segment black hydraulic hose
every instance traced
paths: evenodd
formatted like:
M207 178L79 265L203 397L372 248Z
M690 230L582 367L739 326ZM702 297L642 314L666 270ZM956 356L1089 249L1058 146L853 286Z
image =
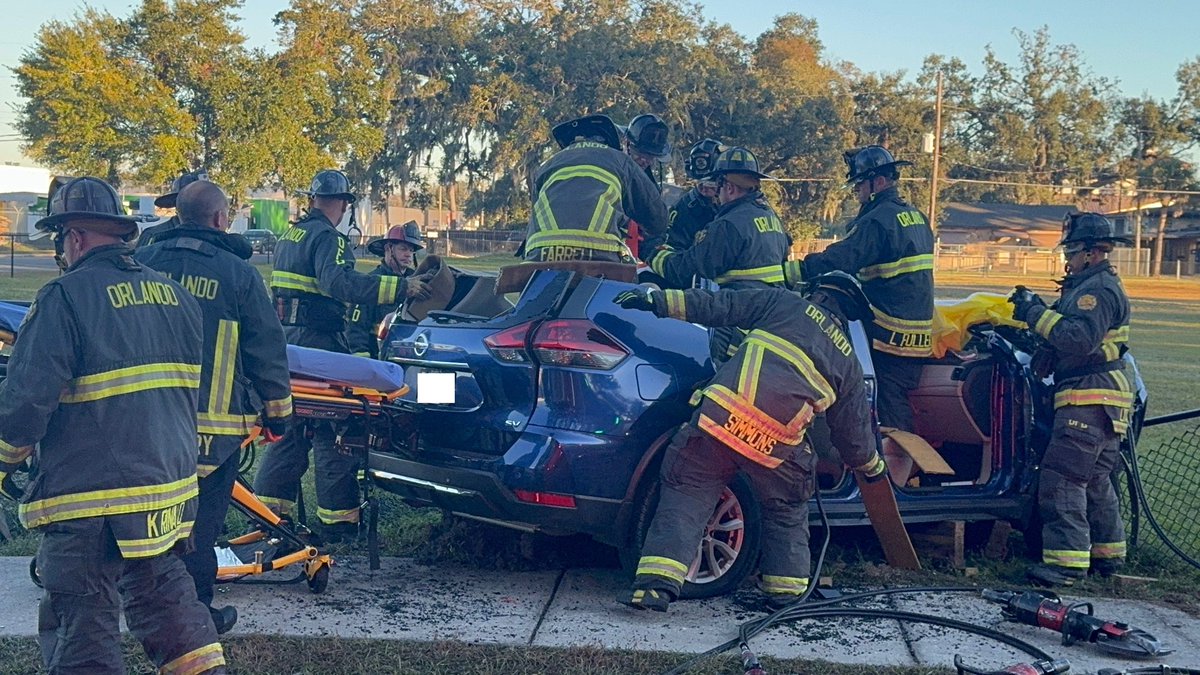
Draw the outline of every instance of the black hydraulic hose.
M788 619L793 620L839 617L872 618L889 619L914 623L922 623L955 629L989 638L1017 649L1039 660L1052 660L1052 656L1028 642L993 629L953 619L898 610L847 607L849 608L824 608L802 612L797 612Z
M831 538L831 530L819 488L815 495L824 533L823 542L810 578L814 580L804 594L793 603L761 618L745 622L739 626L739 636L694 656L662 675L679 675L700 662L733 648L745 645L749 639L775 625L793 620L793 613L807 614L816 610L838 604L882 596L916 593L927 593L980 592L977 587L947 587L941 586L894 588L860 592L824 600L808 601L817 585ZM796 618L820 618L816 616L801 616Z
M883 589L851 594L836 598L788 606L766 617L746 622L742 628L749 626L747 636L752 637L775 625L799 620L838 617L875 618L931 624L956 629L990 638L1013 647L1037 659L1048 660L1053 658L1032 644L992 629L960 621L897 610L831 607L837 604L882 596L917 593L948 593L965 592L978 593L980 589L975 587L939 587L933 586ZM734 648L745 641L739 632L739 636L693 657L662 675L679 675L703 660Z
M1176 668L1169 665L1142 665L1142 667L1125 670L1116 670L1104 669L1099 671L1099 675L1152 675L1157 673L1159 675L1200 675L1200 668Z
M1183 411L1146 419L1142 424L1142 428L1149 427L1196 418L1200 418L1200 408L1188 411Z
M1145 519L1167 547L1186 563L1196 569L1200 569L1200 562L1178 547L1159 524L1148 502L1141 480L1135 450L1128 453L1121 453L1122 461L1126 469L1133 479L1128 482L1135 493L1134 497L1140 503L1145 514Z

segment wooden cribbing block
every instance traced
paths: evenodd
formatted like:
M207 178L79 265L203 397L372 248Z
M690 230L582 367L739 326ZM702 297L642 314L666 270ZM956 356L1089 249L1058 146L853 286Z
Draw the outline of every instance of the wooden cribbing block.
M985 557L996 560L1003 560L1007 557L1008 551L1008 540L1013 528L1009 522L1004 520L995 520L992 526L989 538L984 550Z
M961 569L965 567L964 547L965 533L965 523L961 521L947 521L942 523L928 524L913 527L911 536L914 546L923 558L949 560L955 569Z

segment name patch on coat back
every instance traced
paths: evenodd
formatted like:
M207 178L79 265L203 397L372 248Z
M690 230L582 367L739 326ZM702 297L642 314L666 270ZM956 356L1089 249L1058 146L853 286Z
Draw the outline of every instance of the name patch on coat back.
M151 304L173 306L179 306L179 300L173 288L168 284L161 282L149 280L143 280L135 284L131 282L121 282L106 287L106 292L112 306L118 309Z
M183 521L185 502L157 511L146 513L146 524L147 538L157 538L175 531Z

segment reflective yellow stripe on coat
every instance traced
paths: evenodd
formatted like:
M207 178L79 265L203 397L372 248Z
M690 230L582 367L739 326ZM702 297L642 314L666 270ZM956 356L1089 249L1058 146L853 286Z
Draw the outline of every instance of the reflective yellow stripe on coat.
M720 284L724 284L735 281L744 281L748 280L759 281L770 284L782 284L785 279L783 270L780 265L771 265L754 268L733 270L729 270L717 276L714 280Z
M32 452L33 446L16 447L0 439L0 463L13 464L23 462Z
M19 504L19 514L22 525L29 529L64 520L160 510L176 505L196 496L198 492L197 476L193 474L185 478L167 484L98 490L58 496Z
M293 410L293 401L290 395L284 398L278 399L268 400L264 402L264 412L267 417L274 418L283 418L292 414Z
M270 287L298 291L315 294L325 295L319 286L317 278L279 270L272 271Z
M905 274L922 271L932 271L934 267L934 258L932 254L921 254L919 255L906 257L893 262L868 266L859 270L858 275L859 280L864 282L876 279L884 279L896 277Z
M229 413L232 398L239 338L239 325L237 321L223 319L218 322L212 365L211 379L208 392L207 411L214 414Z
M621 184L617 176L600 167L592 165L562 167L553 173L543 185L533 207L533 222L538 230L527 238L526 246L530 249L557 246L565 246L617 252L623 250L624 242L609 229L614 224L615 216L621 200ZM589 178L599 181L605 187L585 229L561 229L549 203L548 188L557 182L578 178Z
M94 401L110 397L153 389L179 387L193 389L199 388L201 366L197 364L179 363L152 363L112 370L72 379L60 397L60 402L66 404L74 404Z

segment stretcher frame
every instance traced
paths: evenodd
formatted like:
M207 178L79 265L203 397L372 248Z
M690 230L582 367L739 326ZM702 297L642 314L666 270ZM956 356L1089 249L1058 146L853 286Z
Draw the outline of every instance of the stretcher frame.
M411 448L415 446L415 431L410 430L406 439L396 439L396 430L402 426L395 423L400 415L410 416L418 412L415 404L402 398L411 391L407 384L388 392L346 383L293 374L291 381L294 415L305 420L334 423L336 429L339 424L346 424L351 418L361 418L361 441L357 442L345 435L346 427L336 433L335 442L339 450L355 456L359 463L359 486L363 501L360 508L366 513L368 555L370 570L380 569L380 559L378 535L378 504L373 495L373 484L367 470L367 458L371 448L402 445Z
M255 551L254 561L237 565L217 566L216 583L232 583L240 581L249 576L255 576L301 564L304 577L311 592L317 594L323 592L328 584L334 560L330 555L322 553L308 539L310 532L302 525L292 525L270 510L253 492L240 475L233 484L231 505L259 526L257 530L217 543L226 547L249 545L265 542L275 545L285 541L298 549L280 556L267 557L262 550ZM248 441L252 441L256 433Z

